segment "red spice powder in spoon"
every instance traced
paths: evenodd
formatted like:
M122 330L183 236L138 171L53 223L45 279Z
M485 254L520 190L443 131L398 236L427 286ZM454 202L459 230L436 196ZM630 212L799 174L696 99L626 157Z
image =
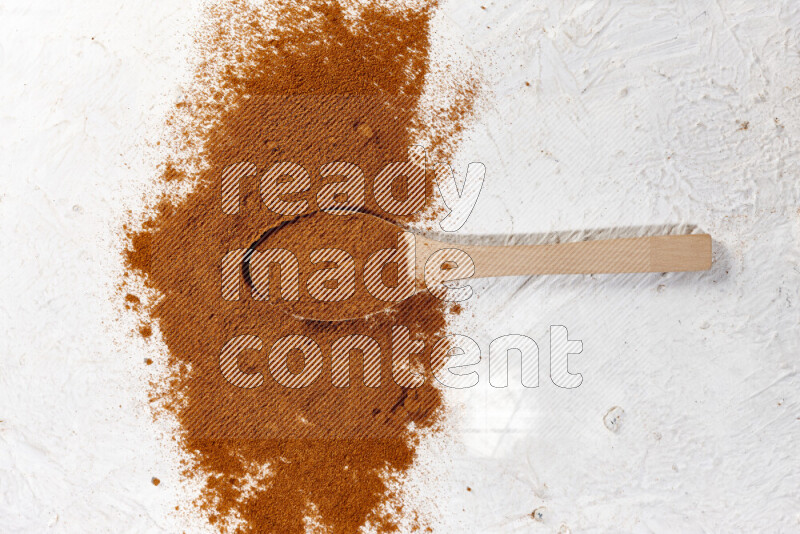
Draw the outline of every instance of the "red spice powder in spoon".
M202 70L216 68L216 85L200 87L210 98L184 102L176 112L205 118L184 131L185 139L195 139L203 170L191 173L168 161L163 179L168 185L186 181L193 189L177 201L161 199L153 216L131 235L126 264L160 297L147 310L167 346L171 380L155 386L154 398L175 415L183 430L178 440L194 459L186 475L204 478L201 506L216 527L239 532L303 533L312 522L334 533L351 533L368 524L380 531L396 531L398 518L385 510L394 498L388 485L413 464L418 430L435 428L442 411L442 398L430 375L430 349L447 327L448 307L427 293L419 294L384 313L366 319L332 323L299 320L252 298L244 284L237 300L224 300L220 290L222 257L230 250L246 248L264 231L286 218L266 208L259 194L258 178L272 163L295 161L310 172L311 187L291 198L307 200L309 212L317 209L315 195L326 182L316 171L327 162L345 161L357 164L369 181L389 162L405 161L420 126L420 101L430 70L429 35L434 6L387 7L374 3L345 9L337 2L287 2L267 16L241 3L226 4L207 13L211 29L199 41L216 53L216 63L201 64L198 84L208 83ZM291 389L270 378L268 355L274 342L285 335L302 335L314 340L323 354L322 376L307 387ZM361 356L351 354L349 387L335 387L331 378L331 345L340 337L354 334L367 335L378 341L382 351L379 388L366 386ZM427 376L422 386L406 389L393 382L390 358L391 328L400 325L425 346L410 361ZM247 389L234 386L220 372L220 351L231 338L242 335L258 337L264 348L243 351L238 358L239 370L263 375L261 386ZM224 213L221 201L221 176L224 168L246 160L260 171L241 180L238 213ZM452 108L441 114L451 124L429 138L445 144L449 134L458 132L471 109L471 90L463 90ZM305 362L299 353L291 353L287 364L290 371L300 372ZM434 209L431 175L426 177L426 213ZM367 194L365 209L377 210L374 199ZM305 243L300 239L290 245L301 254ZM234 51L231 42L246 42L246 49ZM396 222L409 222L420 214L394 218ZM324 217L332 226L337 218Z

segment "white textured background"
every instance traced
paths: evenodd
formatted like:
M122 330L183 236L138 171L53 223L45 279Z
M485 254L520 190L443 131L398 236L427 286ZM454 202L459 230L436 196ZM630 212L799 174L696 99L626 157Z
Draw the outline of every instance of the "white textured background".
M800 532L800 382L799 371L800 155L800 3L784 0L652 2L620 1L481 3L452 0L436 21L436 55L451 52L478 66L488 87L477 120L455 163L462 172L469 160L485 162L488 176L477 207L460 234L535 234L583 229L669 227L692 224L714 236L715 268L702 274L534 278L475 284L477 296L456 330L474 337L486 355L492 338L513 332L533 337L541 348L540 388L524 390L513 377L507 390L490 389L484 365L479 388L451 394L453 432L424 442L419 464L406 481L406 497L439 532ZM177 454L151 423L143 383L152 371L141 363L145 356L157 359L162 348L128 333L136 324L113 299L122 210L140 210L154 167L147 139L154 139L187 74L188 33L196 23L197 5L173 0L144 3L5 0L0 7L0 389L0 532L200 532L195 518L173 510L192 490L179 480ZM571 338L583 340L584 353L570 358L571 371L583 373L584 383L575 390L560 390L548 380L548 327L566 324ZM615 405L625 410L617 432L607 430L602 417ZM528 514L544 507L541 522Z

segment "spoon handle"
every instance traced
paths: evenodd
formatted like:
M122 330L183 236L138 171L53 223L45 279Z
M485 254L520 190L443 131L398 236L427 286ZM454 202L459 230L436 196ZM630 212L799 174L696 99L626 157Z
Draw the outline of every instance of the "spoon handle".
M427 256L437 249L456 248L464 251L471 257L475 265L474 278L488 277L551 274L582 274L696 271L708 270L711 266L711 237L707 234L690 234L586 241L545 245L489 246L455 245L432 241L428 241L423 247Z

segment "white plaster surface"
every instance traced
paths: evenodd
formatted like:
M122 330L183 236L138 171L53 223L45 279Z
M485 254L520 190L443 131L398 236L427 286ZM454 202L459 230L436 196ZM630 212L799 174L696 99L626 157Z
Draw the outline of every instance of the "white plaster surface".
M452 423L447 435L424 440L418 465L405 482L404 497L437 532L800 532L800 327L800 167L800 3L787 0L462 2L451 0L436 20L435 54L452 53L477 66L486 84L477 119L453 164L462 172L471 160L486 164L486 181L473 215L457 235L518 235L604 229L621 234L681 231L692 225L714 237L714 268L709 273L519 278L474 283L476 294L455 330L476 340L487 357L490 340L505 334L526 334L540 345L540 387L526 390L513 372L508 389L490 388L484 359L477 388L448 392ZM194 491L179 478L179 456L149 417L145 384L152 371L141 362L164 348L131 335L137 319L121 313L112 293L118 277L121 213L142 208L155 171L149 146L186 78L190 39L199 4L171 0L156 2L7 0L0 4L0 365L0 532L199 532L207 530L193 515L174 511ZM572 390L559 389L549 379L549 325L565 325L584 351L570 357L570 371L583 374L583 384Z

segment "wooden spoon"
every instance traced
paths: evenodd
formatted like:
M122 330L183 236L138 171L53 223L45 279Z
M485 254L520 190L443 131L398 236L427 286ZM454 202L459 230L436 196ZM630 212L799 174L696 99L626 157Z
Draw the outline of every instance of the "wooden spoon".
M708 234L672 235L585 241L544 245L491 246L459 245L439 241L418 235L371 214L350 212L346 214L317 212L288 221L264 233L248 250L242 263L242 270L255 298L269 301L295 317L320 321L340 321L366 317L391 308L419 293L428 290L437 298L447 298L447 287L440 285L439 280L554 274L642 273L647 272L700 271L711 268L711 238ZM280 278L270 267L280 262ZM283 256L274 255L276 250L283 250ZM402 305L414 305L413 300Z

